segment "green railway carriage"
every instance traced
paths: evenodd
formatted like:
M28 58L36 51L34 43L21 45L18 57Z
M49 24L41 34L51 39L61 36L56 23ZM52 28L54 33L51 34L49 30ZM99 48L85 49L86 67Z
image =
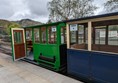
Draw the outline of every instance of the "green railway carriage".
M48 24L19 28L15 28L11 29L12 44L12 48L13 56L14 61L24 58L29 61L35 62L41 65L54 70L57 71L63 70L65 68L67 63L67 74L65 75L70 75L86 82L91 81L89 82L96 83L117 83L118 81L117 76L118 78L118 12L114 12L114 13L85 17L76 19L68 20L64 22L60 22ZM66 41L67 43L67 48L66 45ZM66 53L67 50L67 55Z
M66 57L67 59L66 52L66 24L62 22L56 22L58 23L53 23L40 25L27 27L19 28L15 28L11 29L12 43L13 53L13 57L14 61L17 60L22 59L20 58L25 58L25 59L37 62L38 64L45 67L50 68L56 71L58 71L65 68L66 66L66 61L67 63Z

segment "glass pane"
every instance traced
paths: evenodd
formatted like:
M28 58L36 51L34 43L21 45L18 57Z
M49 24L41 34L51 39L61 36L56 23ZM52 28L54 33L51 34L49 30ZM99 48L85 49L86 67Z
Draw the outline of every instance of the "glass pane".
M75 43L78 43L78 24L71 24L69 28L70 28L70 39L71 45Z
M34 40L36 43L40 43L40 32L39 27L38 29L34 29Z
M78 40L78 44L83 44L84 42L84 26L83 25L79 25L79 29L78 34L79 35Z
M31 41L32 39L32 29L26 29L26 40Z
M17 38L17 43L19 43L19 32L16 32Z
M17 34L18 33L14 32L14 43L17 43Z
M70 44L71 48L80 49L86 49L87 48L86 45L86 36L87 32L86 34L87 29L83 26L85 25L79 25L78 24L77 29L75 27L72 27L76 29L72 30L70 30L70 41L71 43Z
M71 38L70 36L71 40L70 38L71 44L76 43L76 39L77 41L76 36L77 31L71 31L70 34Z
M95 32L95 44L105 44L106 33L106 29L96 29Z
M41 28L41 37L42 43L46 43L46 28Z
M118 45L118 25L111 25L110 27L109 25L108 34L108 45Z
M61 44L67 43L66 42L66 27L62 27L61 30Z
M88 28L85 28L85 43L88 44Z
M51 44L56 44L57 35L56 32L56 27L49 27L48 30L48 43Z
M23 42L22 37L22 32L19 32L19 43L22 43Z
M22 32L20 31L16 31L18 32L14 32L14 43L16 44L23 43L22 34Z

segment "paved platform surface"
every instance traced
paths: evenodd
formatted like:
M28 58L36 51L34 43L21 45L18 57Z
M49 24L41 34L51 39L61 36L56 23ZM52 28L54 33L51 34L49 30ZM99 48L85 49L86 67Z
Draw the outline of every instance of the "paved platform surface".
M12 57L2 53L0 53L0 83L83 83L79 81L65 76L54 72L41 67L36 66L32 64L22 61L18 61L14 62L12 61Z

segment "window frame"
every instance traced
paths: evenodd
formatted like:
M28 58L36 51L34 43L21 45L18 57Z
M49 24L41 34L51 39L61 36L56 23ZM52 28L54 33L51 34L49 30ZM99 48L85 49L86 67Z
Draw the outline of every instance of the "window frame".
M41 34L40 28L35 28L33 29L34 33L33 32L34 36L34 43L42 43L41 42L41 37L40 39L41 35L40 32ZM35 29L38 29L39 41L37 42L35 40Z
M75 41L76 42L72 42L71 40L72 36L70 35L72 35L70 29L70 25L69 28L69 32L70 40L69 44L71 45L69 45L70 47L68 48L73 49L84 50L88 50L88 48L86 46L87 40L86 39L86 35L88 31L86 30L88 30L86 26L86 24L77 24L77 31L73 32L75 33L75 38L76 36ZM80 38L78 37L81 37L79 33L80 28L82 28L82 33L83 37L82 35L83 38L80 40L83 40L81 43L77 41L81 41L79 40ZM72 45L74 45L75 44L74 48ZM80 27L81 26L83 27ZM76 35L77 34L79 35ZM77 47L76 48L76 46L77 46ZM78 48L78 46L79 46L79 47Z
M106 40L107 36L107 32L108 34L107 29L107 27L106 26L102 26L101 28L101 25L99 29L99 26L95 27L94 30L95 30L93 36L94 34L94 43L92 44L100 45L106 45L107 43L106 44L107 38ZM98 29L102 30L100 29L105 29L105 38L104 36L105 40L104 44L101 44L99 40L99 42L100 43L96 44L96 30ZM99 34L99 38L100 40L100 35ZM99 32L100 32L100 31L99 30Z
M50 44L57 44L57 36L58 30L57 32L57 26L51 26L50 25L47 29L47 38L48 36L47 43ZM54 41L51 41L52 37L51 39L51 35L52 33L54 37ZM52 29L54 27L56 28L56 31L54 32L53 33ZM50 29L50 33L49 31Z
M109 25L108 28L108 45L114 46L118 46L118 37L117 40L117 45L116 45L111 44L113 45L109 44L109 30L110 26L117 26L118 29L118 23L117 25ZM118 36L118 30L117 31L117 38ZM111 31L111 30L110 29L110 31Z
M47 27L40 27L40 43L43 44L47 44ZM43 43L43 36L42 38L43 34L42 36L43 31L42 33L42 28L45 28L45 39L44 37L45 41Z

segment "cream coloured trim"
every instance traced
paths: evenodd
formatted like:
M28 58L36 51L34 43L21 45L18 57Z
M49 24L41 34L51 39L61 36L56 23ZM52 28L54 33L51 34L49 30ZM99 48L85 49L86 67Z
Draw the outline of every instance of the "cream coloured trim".
M14 28L10 29L12 30L12 36L13 40L14 40L13 31L14 30L23 30L23 36L24 38L25 36L24 31L24 29L22 28ZM25 38L24 39L24 42L22 43L25 43ZM13 42L14 45L14 41Z
M77 20L79 21L68 22L68 24L75 24L82 23L86 23L90 21L93 22L102 21L107 20L111 20L115 19L113 20L118 19L118 15L116 16L112 16L106 17L96 18L85 20L80 20L82 21Z
M91 47L92 37L92 24L90 20L88 23L88 50L91 51Z
M66 24L66 29L67 33L66 31L67 35L67 48L70 48L70 35L69 30L70 32L69 25L70 24Z
M23 31L23 37L24 43L23 41L24 45L26 43L25 40L25 34L24 33L25 33L23 28L13 28L11 29L12 37L13 48L14 52L13 50L14 54L14 58L13 56L14 60L15 61L16 61L20 59L24 58L24 57L17 59L15 59L15 53L14 40L14 35L13 31L16 30L22 30ZM25 46L25 56L26 54L26 44Z

